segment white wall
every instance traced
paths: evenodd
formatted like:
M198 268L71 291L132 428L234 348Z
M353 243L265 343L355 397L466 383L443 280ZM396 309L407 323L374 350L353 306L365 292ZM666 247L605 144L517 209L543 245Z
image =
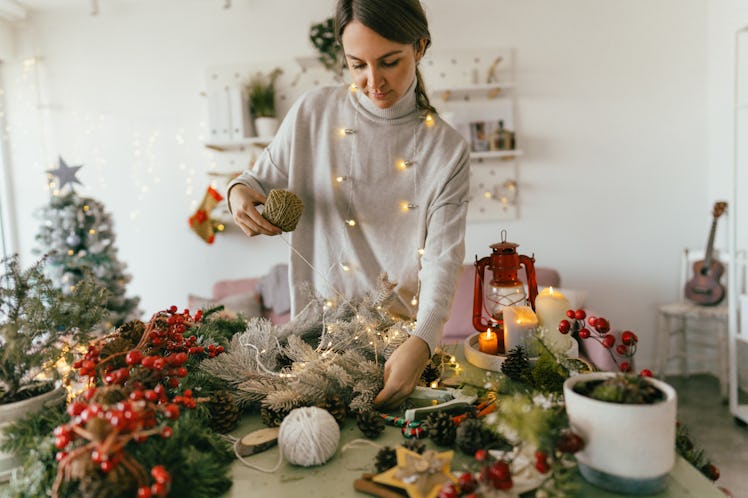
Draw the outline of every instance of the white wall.
M523 254L535 253L537 265L558 267L566 287L590 290L589 307L610 318L614 326L636 330L641 338L640 366L650 366L657 303L676 298L680 249L705 244L713 195L721 189L709 187L708 122L717 106L708 83L707 0L576 0L472 1L424 0L432 24L433 49L508 46L516 48L518 139L526 153L520 169L521 217L513 222L471 224L468 229L467 260L486 255L504 227ZM214 279L263 274L270 264L284 260L286 248L281 240L245 239L235 233L222 236L210 247L189 231L186 220L205 188L212 154L200 145L205 132L204 76L207 66L291 58L314 53L307 39L309 25L330 16L334 0L265 2L254 0L234 0L231 10L221 10L222 2L198 0L129 1L105 3L98 18L89 16L85 5L32 15L19 38L16 63L8 89L13 100L11 147L17 191L22 253L29 257L38 224L33 211L47 202L44 173L61 154L69 164L81 164L82 192L104 201L114 216L121 256L134 276L129 291L140 295L148 314L172 304L185 306L187 292L207 294ZM19 60L29 54L40 56L41 95L31 94L28 77Z

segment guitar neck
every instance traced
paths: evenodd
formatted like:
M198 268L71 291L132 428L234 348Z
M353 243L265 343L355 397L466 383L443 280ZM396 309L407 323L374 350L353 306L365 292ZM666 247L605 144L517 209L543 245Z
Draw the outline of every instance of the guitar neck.
M712 223L709 235L707 245L704 262L704 266L707 268L711 266L711 263L713 251L713 247L716 229L717 223L717 217L715 217Z

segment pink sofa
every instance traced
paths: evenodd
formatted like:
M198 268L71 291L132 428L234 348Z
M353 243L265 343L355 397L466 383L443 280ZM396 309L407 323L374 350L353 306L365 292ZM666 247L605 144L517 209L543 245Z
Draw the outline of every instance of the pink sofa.
M289 312L283 309L279 312L265 305L262 298L262 293L258 290L258 286L264 277L238 279L217 281L213 286L211 298L201 300L195 296L190 296L190 308L199 308L209 302L213 304L224 304L228 310L237 302L237 298L241 299L241 310L238 306L233 311L243 311L245 315L255 316L260 315L270 319L273 323L280 324L287 322L290 318ZM443 337L443 342L455 342L463 339L475 331L472 325L472 318L474 275L475 270L473 264L465 264L458 279L457 288L451 310L450 318L445 325ZM539 288L549 286L560 287L561 281L559 273L553 268L536 267L536 274ZM519 279L525 280L522 271Z

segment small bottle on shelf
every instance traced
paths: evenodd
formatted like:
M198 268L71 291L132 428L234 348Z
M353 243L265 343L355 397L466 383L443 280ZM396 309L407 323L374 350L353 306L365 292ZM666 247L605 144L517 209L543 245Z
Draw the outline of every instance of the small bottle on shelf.
M510 150L514 150L515 146L515 135L513 131L505 129L503 120L498 120L498 128L495 128L491 136L490 145L490 149L495 151Z

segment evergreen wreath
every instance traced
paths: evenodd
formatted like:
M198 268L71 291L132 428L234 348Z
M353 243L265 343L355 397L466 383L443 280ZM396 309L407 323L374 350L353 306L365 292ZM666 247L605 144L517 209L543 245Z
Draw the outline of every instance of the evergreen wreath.
M355 302L345 301L337 303L313 294L310 302L296 317L286 324L277 326L262 318L254 318L249 321L245 331L233 337L224 354L203 362L200 367L209 374L223 380L235 390L235 395L242 406L251 409L259 404L272 412L284 412L300 406L325 406L336 395L352 413L366 412L372 408L374 398L383 386L383 364L389 356L408 336L413 326L413 322L395 317L385 310L385 305L393 296L394 284L383 274L374 293Z

